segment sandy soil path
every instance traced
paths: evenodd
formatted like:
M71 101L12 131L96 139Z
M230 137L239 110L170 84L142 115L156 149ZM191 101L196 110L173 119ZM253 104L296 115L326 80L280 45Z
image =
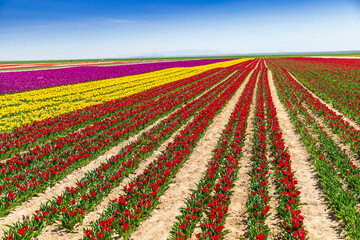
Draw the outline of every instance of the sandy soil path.
M277 211L276 208L280 198L278 193L276 190L276 179L275 175L274 166L272 163L273 157L270 151L270 144L267 144L267 159L269 162L269 169L270 167L269 174L269 194L271 197L269 202L270 208L269 213L271 214L267 220L268 225L271 231L270 236L269 234L269 239L282 239L282 234L280 224L281 226L281 220ZM268 68L265 60L264 65Z
M175 221L175 217L180 214L179 208L183 206L185 198L190 194L190 189L195 187L197 182L200 180L203 173L206 169L206 165L212 156L212 151L216 145L221 133L229 119L230 116L245 86L249 79L250 74L245 80L232 98L222 111L215 118L213 122L209 127L202 139L201 139L188 160L174 179L174 183L170 185L170 187L163 196L159 197L161 202L148 219L143 222L132 236L131 240L143 240L147 239L164 240L169 238L169 233Z
M264 64L267 69L268 67L268 66L265 60L264 63Z
M273 158L270 153L270 148L268 143L268 148L267 159L269 162L269 169L270 167L269 174L269 196L271 197L269 203L270 208L269 213L271 214L266 221L271 231L269 235L269 240L282 239L281 224L281 219L276 209L277 203L278 203L280 198L278 193L276 190L276 179L274 169L272 162Z
M341 148L341 149L345 149L350 158L354 163L355 165L359 167L360 165L360 156L355 153L351 150L349 145L342 140L338 135L334 134L324 121L323 121L321 117L317 116L314 112L309 109L307 105L304 104L304 106L308 111L311 116L317 121L324 130ZM360 125L358 124L354 121L347 117L343 115L336 109L332 107L313 93L297 79L292 75L297 82L303 86L312 94L316 97L323 103L327 105L327 106L338 114L342 115L344 120L348 121L350 124L350 126L352 126L356 129L360 129Z
M326 106L337 114L343 116L343 119L350 123L348 124L356 129L360 131L360 123L358 123L350 118L346 116L337 109L319 97L313 92L303 84L292 74L288 71L291 76L302 86L309 91L310 94L312 94L312 96L320 100L320 102L326 105Z
M312 166L310 157L305 147L301 142L301 138L293 126L284 106L281 103L275 87L271 72L269 69L269 83L274 103L277 110L280 127L283 131L283 137L287 146L289 147L289 152L291 156L292 166L295 171L296 169L295 176L298 181L298 185L301 189L301 202L307 204L302 207L302 213L304 217L305 228L308 232L309 239L325 239L329 240L336 239L344 239L339 230L340 226L340 222L327 207L325 198L322 192L320 184L318 182L318 178L313 166Z
M348 144L341 139L338 135L334 134L324 121L323 122L322 118L317 115L313 112L305 105L304 104L304 108L307 109L307 110L311 117L313 117L316 121L331 138L338 144L341 149L346 150L346 152L349 157L354 164L359 167L360 165L360 156L359 156L354 152L353 152Z
M248 198L248 194L250 193L250 177L246 174L249 170L250 164L252 140L253 123L255 111L256 101L256 91L258 84L256 83L252 101L250 108L248 119L248 123L246 131L247 136L246 137L243 150L243 155L240 162L241 166L238 173L238 179L234 182L235 185L233 189L234 193L231 197L231 202L229 206L228 216L224 224L224 228L230 232L224 238L230 240L237 239L240 237L246 237L247 227L245 220L248 219L249 216L246 209L246 202Z

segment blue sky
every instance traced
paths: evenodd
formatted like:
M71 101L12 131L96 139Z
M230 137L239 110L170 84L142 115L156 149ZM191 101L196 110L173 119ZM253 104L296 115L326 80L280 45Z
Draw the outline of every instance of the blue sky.
M293 1L267 0L249 1L191 0L174 1L106 0L102 1L66 0L0 0L0 60L63 59L124 57L205 54L236 54L277 52L360 50L360 0L317 0Z

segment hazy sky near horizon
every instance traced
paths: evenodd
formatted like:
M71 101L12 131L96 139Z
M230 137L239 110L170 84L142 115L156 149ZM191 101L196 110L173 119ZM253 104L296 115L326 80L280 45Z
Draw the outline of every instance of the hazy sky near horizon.
M360 50L360 0L309 0L299 1L273 0L243 1L209 0L153 1L133 0L129 1L115 0L98 1L86 0L0 0L0 60L63 59L129 57L159 55L222 54L233 54L316 51Z

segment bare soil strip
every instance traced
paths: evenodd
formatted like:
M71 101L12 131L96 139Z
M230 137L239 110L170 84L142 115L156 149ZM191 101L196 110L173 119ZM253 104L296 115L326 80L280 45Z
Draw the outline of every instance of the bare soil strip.
M319 97L313 92L303 84L293 75L288 71L291 76L302 86L309 91L310 94L312 94L312 96L320 100L320 102L327 106L327 107L333 111L337 114L343 116L342 119L347 120L345 121L349 122L349 125L353 127L357 130L360 130L360 123L358 123L345 115L345 114L342 113L337 109L331 105L329 104L321 98Z
M268 67L266 61L264 61L264 64L267 69Z
M360 165L360 156L359 156L351 150L350 146L339 137L338 135L334 134L324 121L320 117L310 110L308 106L304 105L305 110L306 108L309 114L309 115L315 119L317 123L321 124L320 125L327 134L338 144L341 149L345 149L347 154L351 160L355 165L359 167ZM341 181L344 183L347 181Z
M246 237L247 229L247 225L245 221L249 218L246 208L246 204L250 190L250 177L246 174L249 170L250 164L252 140L253 124L254 117L256 104L256 90L259 83L256 83L253 97L249 112L248 123L246 131L247 138L246 136L245 144L243 150L243 155L240 161L241 167L238 173L238 178L234 183L233 194L231 197L231 202L229 206L228 215L224 224L224 228L230 232L224 238L230 240L237 239L240 237Z
M301 142L301 138L293 126L284 106L281 103L275 87L271 71L269 69L269 84L274 103L277 110L280 127L283 131L283 137L286 143L289 148L289 152L291 156L292 168L296 170L295 176L298 181L298 185L301 189L301 202L305 204L302 208L302 213L304 217L305 228L308 232L309 239L325 239L329 240L336 239L344 239L339 230L341 223L327 207L325 198L322 192L322 189L318 181L317 175L311 163L310 156Z
M323 122L322 118L315 114L314 112L310 110L308 106L304 104L304 106L308 111L311 116L316 120L327 134L342 148L340 149L345 149L347 154L355 165L359 167L360 165L360 156L359 156L351 150L349 145L342 140L338 135L334 134L324 121ZM326 104L329 108L333 110L337 113L342 115L340 112L330 106L325 102L321 99L319 98L322 103ZM352 120L343 115L343 119L349 121L346 119L348 119L358 126L358 124ZM299 83L307 89L303 84L292 75ZM314 94L308 89L310 93L316 97L318 97ZM350 126L352 126L352 123L350 123ZM354 125L355 129L357 128Z
M281 220L277 211L276 208L280 198L278 193L276 190L276 179L274 174L275 174L272 163L273 157L269 156L272 155L268 153L267 155L267 159L269 162L269 177L268 181L269 185L269 196L271 196L269 203L270 208L269 213L271 214L267 220L266 221L268 225L268 226L271 231L269 235L269 240L282 239L282 234L280 226L281 222Z
M103 209L107 206L110 201L118 196L121 192L124 186L125 186L130 182L132 178L142 173L148 164L158 158L161 152L161 151L165 150L168 143L172 141L175 136L186 126L186 122L179 130L172 134L171 138L170 138L161 145L158 150L153 153L150 157L140 163L138 169L133 172L129 177L125 178L121 184L117 187L113 189L109 195L103 199L102 203L98 205L95 209L86 216L84 220L82 225L76 225L74 233L67 233L62 227L58 227L56 223L46 227L42 233L37 239L42 239L46 240L50 238L50 236L53 240L62 239L82 239L83 235L83 229L90 225L91 221L95 221L98 217L98 215L102 213ZM144 130L140 133L135 136L133 140L137 139L137 136L146 131L150 129L157 124L162 120L168 116L166 116ZM236 73L235 71L208 91L209 91ZM121 148L119 148L114 155L116 155ZM192 120L192 116L188 122ZM199 95L195 100L200 97Z
M280 226L281 222L281 220L277 211L276 208L280 198L278 193L276 190L276 179L274 169L274 165L273 167L272 160L274 159L270 151L270 146L271 145L267 144L268 151L267 155L267 159L269 162L269 166L270 170L269 171L269 194L271 198L269 202L270 208L269 213L271 214L267 220L269 228L270 228L271 232L269 236L269 239L282 239L282 234ZM268 68L265 60L264 65Z
M169 238L169 233L175 221L175 217L180 214L179 208L183 206L185 198L190 195L190 189L194 188L196 184L201 178L203 173L206 169L206 165L212 156L212 151L215 147L222 131L229 120L230 116L244 89L246 84L249 80L250 74L245 80L232 98L222 111L215 118L213 122L209 127L205 134L196 147L190 157L176 176L173 183L163 196L159 197L161 202L148 219L146 219L132 235L131 239L136 240L151 239L164 240Z

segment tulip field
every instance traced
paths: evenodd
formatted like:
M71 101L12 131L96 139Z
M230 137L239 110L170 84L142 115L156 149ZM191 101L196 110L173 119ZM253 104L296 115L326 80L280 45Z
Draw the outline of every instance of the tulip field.
M77 64L51 69L0 72L0 222L2 239L71 239L192 240L249 239L253 240L274 239L360 239L360 59L301 57L281 58L246 58L143 62L139 64L106 66ZM0 66L7 69L34 67L16 64Z

